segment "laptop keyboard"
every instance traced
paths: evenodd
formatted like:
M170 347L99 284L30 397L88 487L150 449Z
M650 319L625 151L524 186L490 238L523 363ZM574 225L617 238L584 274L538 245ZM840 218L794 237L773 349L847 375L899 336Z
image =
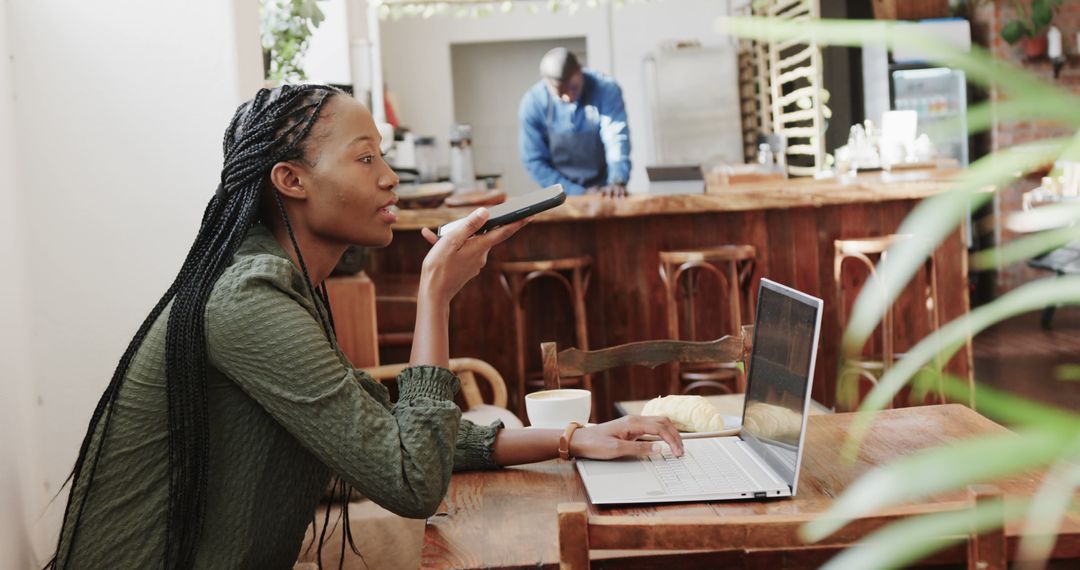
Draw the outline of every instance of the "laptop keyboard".
M688 449L682 458L676 458L665 445L661 453L648 456L667 492L675 494L714 493L745 491L752 486L740 469L735 465L734 460L718 447L709 447L707 452L699 448L692 454Z

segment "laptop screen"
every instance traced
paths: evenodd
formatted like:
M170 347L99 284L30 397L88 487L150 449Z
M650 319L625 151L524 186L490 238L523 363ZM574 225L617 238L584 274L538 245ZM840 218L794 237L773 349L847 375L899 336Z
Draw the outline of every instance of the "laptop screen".
M798 469L798 450L801 443L815 354L822 301L762 278L759 294L753 345L749 365L748 383L741 434L744 441L784 479L794 492Z

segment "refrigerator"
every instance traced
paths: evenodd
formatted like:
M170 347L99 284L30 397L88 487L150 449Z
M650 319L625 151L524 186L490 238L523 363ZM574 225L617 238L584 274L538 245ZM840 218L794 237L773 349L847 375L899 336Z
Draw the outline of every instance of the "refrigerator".
M882 113L888 110L915 110L918 116L918 133L927 133L937 148L939 157L952 157L963 167L969 163L969 146L966 118L968 99L966 79L963 71L926 63L923 55L915 49L897 49L890 53L881 45L864 47L862 57L865 111L865 117L880 126ZM907 23L921 32L950 43L964 51L970 51L970 23L964 19L941 19Z

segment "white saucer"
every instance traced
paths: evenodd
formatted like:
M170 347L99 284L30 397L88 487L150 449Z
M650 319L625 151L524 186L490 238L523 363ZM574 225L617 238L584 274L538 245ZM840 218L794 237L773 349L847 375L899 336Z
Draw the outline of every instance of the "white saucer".
M680 436L684 439L691 439L735 436L741 431L741 417L737 416L723 415L725 427L723 430L706 432L680 432ZM637 439L647 441L658 441L660 438L654 435L643 435Z
M535 428L540 429L564 429L566 426L560 427L554 427L538 428L538 426L534 426L530 425L531 426L525 426L524 429L531 429ZM583 427L592 427L598 424L590 422L584 424Z

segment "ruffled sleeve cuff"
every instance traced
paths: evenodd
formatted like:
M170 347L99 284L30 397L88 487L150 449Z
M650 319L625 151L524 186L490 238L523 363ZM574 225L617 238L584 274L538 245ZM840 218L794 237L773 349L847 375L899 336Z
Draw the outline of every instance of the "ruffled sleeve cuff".
M399 402L406 402L418 398L430 398L438 400L452 400L459 389L460 383L456 375L446 368L425 365L406 368L398 376Z
M458 438L455 451L454 464L454 471L492 469L499 468L493 458L494 443L499 430L505 428L502 420L496 420L490 425L482 426L463 419L459 425Z

